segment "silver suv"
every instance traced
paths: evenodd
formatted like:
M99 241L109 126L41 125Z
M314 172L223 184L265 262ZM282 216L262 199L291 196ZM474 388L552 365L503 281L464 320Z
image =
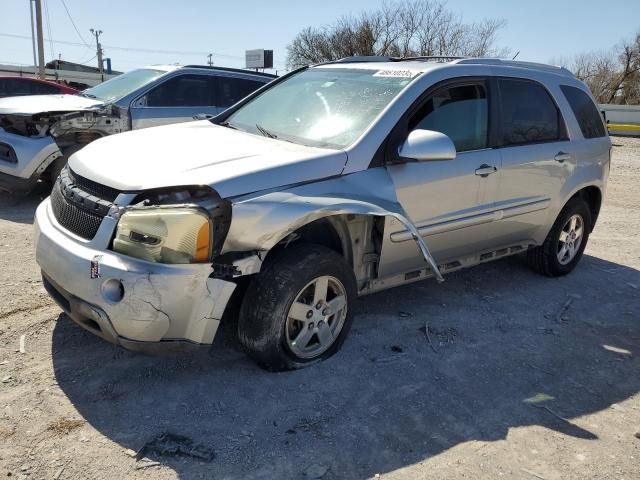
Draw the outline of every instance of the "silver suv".
M75 95L36 95L0 99L0 189L16 192L29 192L39 180L55 180L70 155L97 138L134 129L213 117L257 89L274 79L273 75L244 70L219 67L157 65L130 71Z
M277 370L304 367L333 355L344 341L352 322L355 297L432 277L441 282L446 273L519 253L540 273L551 277L567 274L577 266L598 216L609 170L610 140L587 87L562 68L513 61L428 58L402 59L364 57L300 69L271 83L214 119L129 132L96 141L74 155L48 198L38 207L35 226L38 261L49 293L77 323L107 340L133 350L163 350L182 345L210 346L232 296L241 303L237 334L248 354L266 369Z

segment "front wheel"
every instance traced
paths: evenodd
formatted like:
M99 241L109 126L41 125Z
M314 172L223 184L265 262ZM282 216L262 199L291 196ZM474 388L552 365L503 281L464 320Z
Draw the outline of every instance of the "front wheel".
M527 262L533 270L544 275L554 277L568 274L576 267L582 256L588 241L592 221L590 209L585 200L580 197L575 197L567 203L558 216L544 243L540 246L527 251Z
M275 257L265 264L262 271L254 278L245 295L241 309L238 327L239 339L245 350L261 367L274 371L288 370L307 366L329 357L338 351L345 339L352 322L352 304L356 294L356 284L354 274L342 257L328 248L311 244L298 244L274 253Z

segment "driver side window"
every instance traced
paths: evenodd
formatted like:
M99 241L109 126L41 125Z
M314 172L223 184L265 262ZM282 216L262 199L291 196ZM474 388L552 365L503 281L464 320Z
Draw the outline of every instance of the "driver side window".
M445 134L451 138L458 152L488 148L488 102L486 89L483 84L475 83L476 84L454 85L446 86L434 92L409 120L409 132L418 129L437 131Z

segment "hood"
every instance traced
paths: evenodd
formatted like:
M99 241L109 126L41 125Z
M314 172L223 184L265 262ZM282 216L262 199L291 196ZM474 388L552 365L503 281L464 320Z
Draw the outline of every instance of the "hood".
M0 115L22 115L29 116L42 113L61 113L66 112L92 110L100 108L105 105L103 101L75 95L63 94L65 95L33 95L4 98L0 99Z
M70 158L69 165L74 172L93 181L121 190L137 190L185 185L209 185L223 197L230 197L277 187L339 175L345 166L347 155L344 151L309 147L247 133L215 125L205 120L144 129L105 137L89 144Z

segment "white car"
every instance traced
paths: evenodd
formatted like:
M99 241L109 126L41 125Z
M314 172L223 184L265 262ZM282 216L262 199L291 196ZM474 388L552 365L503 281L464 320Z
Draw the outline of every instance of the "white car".
M158 65L130 71L75 95L35 95L0 99L0 189L16 192L28 192L40 180L55 180L70 155L94 140L105 136L130 130L213 117L257 89L274 79L273 75L243 70L218 67Z

